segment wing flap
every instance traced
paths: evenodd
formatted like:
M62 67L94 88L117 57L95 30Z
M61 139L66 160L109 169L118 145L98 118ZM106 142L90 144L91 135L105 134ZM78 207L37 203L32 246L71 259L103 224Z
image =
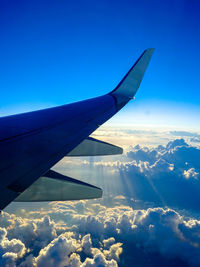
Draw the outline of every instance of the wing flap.
M96 156L113 155L123 154L123 149L117 146L89 137L82 141L75 149L74 149L69 153L66 155L71 157L82 156Z
M102 189L92 185L74 179L63 175L51 170L45 175L45 176L41 177L15 199L15 202L27 202L50 201L57 201L76 200L85 199L102 198Z

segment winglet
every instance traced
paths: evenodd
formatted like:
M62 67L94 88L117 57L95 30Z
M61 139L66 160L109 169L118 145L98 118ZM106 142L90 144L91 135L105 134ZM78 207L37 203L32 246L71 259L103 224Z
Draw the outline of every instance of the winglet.
M154 48L148 48L150 49L146 49L132 67L117 86L110 94L116 98L119 108L120 108L126 104L130 99L134 98L135 95L139 87L149 62L154 51Z

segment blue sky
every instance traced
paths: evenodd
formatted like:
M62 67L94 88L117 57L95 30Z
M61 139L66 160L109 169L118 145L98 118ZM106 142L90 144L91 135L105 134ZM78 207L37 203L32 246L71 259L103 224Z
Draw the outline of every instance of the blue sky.
M131 123L140 122L144 124L180 125L188 127L198 127L198 119L200 114L199 65L200 57L199 48L200 40L199 1L99 1L9 1L3 0L0 4L0 34L1 38L0 47L0 71L1 75L0 84L1 91L0 114L4 115L21 112L68 103L104 94L113 89L145 48L154 46L156 49L151 62L140 89L137 94L135 104L128 105L113 122L117 119L119 123L133 118Z

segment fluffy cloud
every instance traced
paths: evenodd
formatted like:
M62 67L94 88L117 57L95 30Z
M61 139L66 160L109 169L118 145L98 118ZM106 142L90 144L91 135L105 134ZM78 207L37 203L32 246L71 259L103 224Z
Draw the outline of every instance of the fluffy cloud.
M10 241L7 237L7 230L4 228L0 228L0 250L1 266L15 266L15 264L18 258L22 258L25 254L27 252L26 249L25 245L23 244L21 240L14 238L13 237Z
M194 168L189 168L191 169L186 170L185 169L183 174L186 179L190 179L193 178L198 179L198 174L199 176L198 172L196 172Z
M129 194L130 188L132 188L132 194L134 198L143 200L144 201L152 201L160 205L166 205L174 207L199 210L200 194L200 161L199 163L200 155L200 149L187 144L184 139L178 139L168 142L167 146L161 146L150 148L137 146L131 149L131 151L127 152L127 161L122 162L116 168L114 163L113 168L118 169L121 177L125 177L129 184L129 187L125 188L125 195Z
M111 245L109 249L110 250L104 250L103 252L106 257L107 258L111 260L113 259L117 261L119 261L120 254L122 253L122 243L117 243L112 245Z
M66 233L67 234L62 234L47 245L47 246L40 250L39 255L35 259L34 265L40 267L48 266L49 267L57 266L60 267L65 266L70 264L71 258L70 260L70 255L78 249L78 244L76 240L72 238ZM74 263L74 257L73 255L72 260Z
M185 137L187 136L192 137L199 137L199 134L186 131L170 131L171 136L172 135L182 137L180 136Z
M104 223L99 221L100 216L95 220L95 214L107 208L98 203L87 205L85 200L80 202L69 202L68 206L64 202L52 203L49 209L41 210L42 219L37 219L38 211L25 212L26 218L19 217L13 214L11 215L3 211L0 217L2 225L6 226L0 229L0 266L18 266L25 267L56 266L60 267L69 266L75 267L86 266L117 266L117 262L122 251L122 244L115 241L112 237L104 242L100 236L104 237ZM61 217L64 221L55 222L49 217L58 218L62 213L66 214ZM73 207L74 212L69 215L67 211ZM12 223L9 222L12 217ZM85 209L81 208L85 205ZM97 210L97 206L101 208ZM93 213L93 216L88 214ZM11 237L8 240L7 236ZM66 222L70 220L69 224ZM91 232L93 235L91 238Z
M0 232L1 240L1 264L5 263L9 266L19 266L23 267L56 266L62 267L67 266L117 266L119 261L127 266L133 266L127 262L135 260L135 266L146 266L148 263L147 255L151 258L152 266L160 266L164 262L169 264L173 261L180 265L200 266L200 221L191 217L181 215L181 213L169 208L160 208L136 209L123 203L124 199L120 197L116 200L117 205L106 205L103 200L84 201L85 210L81 210L81 206L76 202L59 202L50 204L49 208L41 209L45 218L49 217L47 225L51 225L53 234L46 244L43 241L45 237L49 237L49 235L39 229L44 227L38 219L34 219L34 211L30 212L26 211L26 218L22 218L17 216L11 215L14 219L12 227L20 228L26 222L27 224L35 222L36 228L31 228L33 232L40 232L40 246L35 242L29 242L27 246L20 240L15 238L16 232L14 233L10 227L2 228ZM62 222L52 218L56 215L62 214L67 209L74 207L74 212L70 216L62 216ZM10 238L8 241L7 236L10 231ZM97 203L101 208L96 209ZM7 215L3 211L2 216ZM60 228L64 230L60 234ZM29 234L33 235L30 230Z
M82 267L95 267L99 266L112 267L116 267L118 266L116 262L117 261L112 260L110 261L106 260L103 254L104 253L99 252L99 253L95 255L93 259L91 259L87 258L83 264Z

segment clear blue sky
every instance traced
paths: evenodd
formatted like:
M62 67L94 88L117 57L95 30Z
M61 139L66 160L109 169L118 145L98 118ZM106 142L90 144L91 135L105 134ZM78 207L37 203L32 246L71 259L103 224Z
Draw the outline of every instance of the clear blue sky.
M169 0L165 1L125 1L94 0L74 1L52 1L28 0L20 1L0 0L0 7L0 86L1 90L0 107L0 114L3 115L63 104L96 96L103 94L113 89L144 49L148 47L156 47L155 52L138 94L134 105L128 105L123 115L129 114L145 116L147 120L150 113L156 118L151 122L161 123L163 116L163 125L172 118L175 124L181 120L186 116L186 124L192 121L194 125L198 123L200 114L200 69L199 65L200 59L200 1ZM160 117L156 119L158 112Z

